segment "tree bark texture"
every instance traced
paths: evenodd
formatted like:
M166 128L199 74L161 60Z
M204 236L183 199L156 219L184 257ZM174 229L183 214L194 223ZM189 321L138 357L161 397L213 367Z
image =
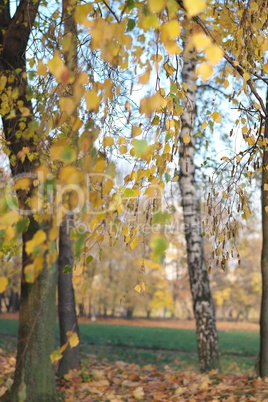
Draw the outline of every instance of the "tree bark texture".
M201 219L199 201L196 187L194 158L195 152L195 142L194 129L196 114L196 95L194 71L195 69L195 60L187 55L184 58L184 63L182 71L182 81L186 84L187 88L185 92L184 105L184 111L181 117L181 131L180 136L181 140L180 153L180 177L179 181L182 200L183 213L187 250L187 257L191 291L193 302L193 307L196 323L196 332L199 358L200 368L202 372L220 368L220 357L218 336L216 326L215 313L213 301L211 294L210 287L209 278L205 263L203 239L201 232Z
M29 215L29 225L23 235L22 274L17 356L14 382L10 392L4 398L9 401L17 401L21 398L17 393L26 391L26 402L47 401L56 400L56 387L53 368L49 356L54 349L56 305L55 301L57 277L57 271L55 262L48 267L45 263L41 273L34 283L26 282L24 274L25 267L32 262L31 256L26 253L25 248L26 243L33 238L34 234L40 229L40 224L35 221L33 215ZM2 119L5 137L10 152L9 157L11 170L13 177L19 174L33 173L38 165L38 157L31 159L19 157L19 153L26 147L33 156L37 149L38 139L34 132L33 108L27 93L27 86L25 52L32 27L34 23L40 0L21 0L13 17L10 17L10 1L1 2L0 9L0 72L2 83L0 97ZM17 192L20 208L28 209L26 199L32 195L32 187L28 190ZM19 96L13 98L8 94L14 89ZM14 114L10 114L13 109Z
M72 216L70 215L65 217L60 229L59 256L58 263L59 267L58 288L58 305L60 332L60 341L62 347L68 340L67 332L73 331L79 334L75 305L75 297L72 282L72 272L68 273L62 273L66 265L73 267L74 263L74 256L69 232L70 228L67 221L68 219L72 222ZM76 44L77 34L76 23L73 16L74 9L77 1L69 0L62 0L62 18L64 26L64 34L71 36L70 47L64 56L66 64L71 72L76 72L77 68L77 55ZM63 354L63 356L59 363L58 373L59 377L65 375L70 370L80 367L80 349L79 345L73 348L68 345ZM67 96L72 95L72 86L68 85ZM72 126L69 121L69 126L70 136L72 133Z
M59 314L60 340L61 346L65 344L68 340L68 336L65 334L69 331L73 331L79 334L78 324L75 307L75 297L72 282L72 272L67 273L63 273L64 268L67 264L73 267L74 263L74 259L72 245L68 231L67 220L65 219L60 228L59 255L58 264L59 269L58 286L58 310ZM63 352L63 356L59 363L58 373L59 377L65 375L69 370L77 368L80 366L80 350L79 345L73 348L68 345L67 349Z
M268 375L268 214L266 210L268 203L268 191L264 189L264 185L268 185L268 152L266 144L263 154L262 186L261 192L262 214L262 231L263 239L262 248L261 263L262 285L261 310L260 321L260 349L259 368L260 376L264 377ZM268 140L268 121L266 118L265 125L264 138ZM267 88L266 103L266 110L268 110L268 90Z

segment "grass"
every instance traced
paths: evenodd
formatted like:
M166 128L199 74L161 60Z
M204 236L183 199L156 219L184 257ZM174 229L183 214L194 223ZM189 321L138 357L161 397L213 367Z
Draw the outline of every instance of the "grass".
M111 362L121 360L128 362L136 363L140 365L153 364L160 366L168 364L179 368L189 366L193 369L198 369L198 360L196 350L195 330L145 327L124 326L97 324L80 324L81 350L84 358L89 354L94 355L100 359L106 359ZM222 369L224 372L249 371L253 371L254 365L259 349L259 333L253 332L227 331L229 332L219 331L220 344L222 356ZM16 347L16 339L18 324L17 320L0 319L0 347L4 348L13 349ZM57 329L57 339L59 338Z

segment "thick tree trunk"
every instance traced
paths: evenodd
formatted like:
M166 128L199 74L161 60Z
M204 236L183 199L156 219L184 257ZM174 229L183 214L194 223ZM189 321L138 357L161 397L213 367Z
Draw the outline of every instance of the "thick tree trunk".
M195 76L194 78L195 60L186 56L185 55L182 73L182 80L187 86L184 102L184 111L181 117L182 126L180 135L181 139L180 156L180 188L181 192L187 250L188 269L193 302L193 306L196 323L196 329L200 368L203 373L220 366L220 358L218 337L216 326L214 306L211 294L208 274L205 263L203 239L201 232L201 220L199 202L196 189L194 157L195 151L195 145L194 128L196 113Z
M59 314L60 340L61 346L65 344L68 340L67 331L73 331L79 333L75 307L75 297L72 282L72 272L67 273L63 273L64 268L67 264L73 267L74 261L72 246L67 228L67 222L65 218L60 229L59 255L58 264L59 268L58 287L58 310ZM67 349L64 351L63 356L59 363L58 373L59 377L65 375L68 371L79 367L80 363L80 350L79 345L73 348L68 345Z
M260 357L259 362L260 374L262 378L268 375L268 214L266 210L268 203L268 191L264 189L264 186L268 184L268 155L267 144L263 152L263 159L262 182L261 196L262 206L262 231L263 239L261 261L262 285L261 311L260 322ZM265 139L268 139L268 121L266 118L265 125L265 130L264 135ZM268 91L267 89L266 104L266 110L268 110Z
M56 387L53 368L49 356L54 349L55 327L55 300L57 277L56 263L44 264L41 274L36 279L34 283L25 282L24 270L27 265L32 263L31 255L26 254L25 247L26 243L31 240L40 227L45 225L37 223L32 215L29 215L29 225L23 236L22 274L17 357L14 381L11 391L3 397L9 401L16 401L21 400L26 387L26 402L47 401L56 401ZM38 137L34 136L33 115L33 109L27 90L25 53L31 29L34 23L40 0L21 0L13 17L10 18L9 1L2 2L0 13L0 74L8 84L3 89L0 98L2 115L3 127L6 141L10 152L9 156L11 169L13 177L19 174L30 173L34 172L39 163L37 158L38 152ZM32 189L17 192L21 209L28 209L27 200L31 195ZM30 151L32 158L20 157L19 153L24 147ZM17 99L9 95L11 87L18 95ZM23 117L23 110L28 112ZM5 104L4 99L9 99ZM49 248L53 248L52 242ZM18 392L22 392L19 398Z
M54 372L50 358L50 354L54 351L55 334L56 300L55 301L57 278L57 268L55 263L50 268L44 267L41 274L33 284L26 282L22 275L21 294L21 301L19 319L18 344L15 377L9 401L18 401L18 393L25 384L27 396L27 402L46 401L57 401ZM31 222L27 231L23 236L24 244L32 238L38 227L35 221L31 218ZM29 257L24 250L23 255L24 265Z

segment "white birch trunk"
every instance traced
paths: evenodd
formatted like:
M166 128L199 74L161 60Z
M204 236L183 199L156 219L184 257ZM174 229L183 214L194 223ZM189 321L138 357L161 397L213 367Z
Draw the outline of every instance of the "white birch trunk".
M181 192L187 250L188 269L193 302L193 306L196 323L196 329L200 368L203 373L215 368L219 368L220 358L218 336L216 328L215 313L214 306L211 294L208 274L205 263L203 238L201 231L201 219L197 187L195 180L195 167L194 163L195 145L194 129L196 114L196 95L194 71L195 69L195 60L185 55L182 73L182 80L187 86L184 102L184 111L181 117L182 126L180 135L181 139L180 154L180 178L179 182ZM183 143L183 137L186 135L190 137L190 143Z

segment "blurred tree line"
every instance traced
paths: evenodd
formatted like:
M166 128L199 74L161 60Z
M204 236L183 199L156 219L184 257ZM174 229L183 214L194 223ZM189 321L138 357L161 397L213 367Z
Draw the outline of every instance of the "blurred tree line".
M166 258L162 265L145 259L144 273L142 272L141 245L137 246L130 254L124 245L123 235L119 236L114 247L104 244L100 257L87 261L76 261L73 270L73 280L76 298L76 307L78 315L90 317L94 320L98 317L115 317L172 318L184 320L193 319L192 301L188 276L185 243L183 232L170 235L171 243L167 252ZM212 292L216 309L217 320L248 321L258 321L261 289L260 263L255 255L260 255L261 243L260 233L253 233L248 229L244 228L237 241L240 261L236 259L230 260L225 272L218 268L213 268L210 274ZM0 277L12 273L10 277L11 284L6 291L0 294L0 312L17 312L19 308L20 268L20 260L18 256L21 245L19 241L9 244L5 244L0 253ZM145 288L140 294L135 288L136 284L140 281L141 275ZM206 246L206 252L208 256L211 247L207 241Z

